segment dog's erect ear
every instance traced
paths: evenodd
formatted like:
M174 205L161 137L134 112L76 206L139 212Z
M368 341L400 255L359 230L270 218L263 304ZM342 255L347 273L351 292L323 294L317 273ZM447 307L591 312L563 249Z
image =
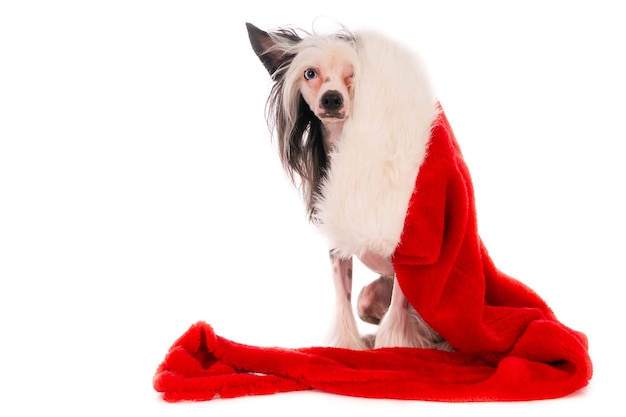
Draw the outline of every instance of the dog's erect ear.
M276 41L266 32L249 23L246 23L250 42L254 51L270 74L272 77L277 70L288 58L288 57L282 49L276 47Z

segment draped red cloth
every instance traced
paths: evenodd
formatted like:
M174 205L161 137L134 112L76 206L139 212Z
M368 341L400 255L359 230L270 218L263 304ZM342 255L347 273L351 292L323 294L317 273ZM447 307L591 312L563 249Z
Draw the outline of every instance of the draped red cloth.
M360 351L327 347L293 349L247 346L216 336L210 325L200 322L195 324L175 342L158 368L153 380L154 387L166 401L201 400L314 389L336 394L364 397L443 401L501 401L547 399L565 396L586 386L593 375L585 334L570 329L559 321L544 301L527 286L499 271L494 265L477 232L475 205L471 178L446 117L442 112L433 128L425 159L420 168L406 217L401 240L392 256L396 277L406 297L420 314L456 351L450 352L411 348L389 348Z

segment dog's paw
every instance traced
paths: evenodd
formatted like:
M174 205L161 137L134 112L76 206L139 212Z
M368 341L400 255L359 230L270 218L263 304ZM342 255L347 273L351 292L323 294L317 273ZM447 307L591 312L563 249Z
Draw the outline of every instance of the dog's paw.
M348 349L361 350L368 349L367 343L361 336L358 330L356 322L349 303L344 303L337 308L339 309L335 317L335 321L331 329L328 339L328 344L333 347L348 348Z
M414 326L412 326L407 321L399 322L395 322L385 326L385 321L384 319L376 336L374 344L374 348L393 347L409 347L422 348L429 347L429 345L423 337L416 332Z
M427 325L421 317L411 308L398 311L391 311L382 319L376 338L374 345L375 348L390 347L437 348L437 344L445 343L441 337L431 328ZM442 344L441 350L447 350Z
M371 343L368 347L368 341L366 338L362 338L357 329L355 321L353 326L345 323L337 323L333 328L328 338L328 344L333 347L344 348L356 350L363 350L371 348L373 344L373 341L369 342Z
M354 337L350 336L340 335L340 336L331 338L329 345L333 347L343 348L355 350L365 350L371 348L371 344L369 347L366 339L359 336Z

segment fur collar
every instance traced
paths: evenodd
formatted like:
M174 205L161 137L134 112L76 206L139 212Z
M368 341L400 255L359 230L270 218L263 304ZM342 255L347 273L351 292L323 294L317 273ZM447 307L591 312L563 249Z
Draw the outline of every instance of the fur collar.
M344 257L372 252L388 258L392 255L400 240L409 203L419 169L425 157L431 133L431 126L438 116L438 105L424 64L415 54L396 42L374 32L357 33L358 71L355 75L352 113L344 126L343 136L330 156L330 168L321 190L321 196L316 203L317 223L337 255Z

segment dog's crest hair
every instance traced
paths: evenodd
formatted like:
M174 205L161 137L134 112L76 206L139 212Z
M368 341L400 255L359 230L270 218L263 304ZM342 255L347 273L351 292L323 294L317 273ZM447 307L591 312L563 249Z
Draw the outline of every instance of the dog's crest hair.
M328 157L323 144L322 122L317 118L298 90L297 81L301 75L298 63L302 61L310 62L316 58L321 58L329 48L343 47L345 52L355 54L355 37L345 29L331 34L317 34L294 28L283 28L268 32L263 31L248 23L247 26L252 47L270 74L274 82L266 106L266 117L268 125L278 140L279 156L284 169L291 181L299 187L305 202L309 219L315 221L315 202L328 167Z

